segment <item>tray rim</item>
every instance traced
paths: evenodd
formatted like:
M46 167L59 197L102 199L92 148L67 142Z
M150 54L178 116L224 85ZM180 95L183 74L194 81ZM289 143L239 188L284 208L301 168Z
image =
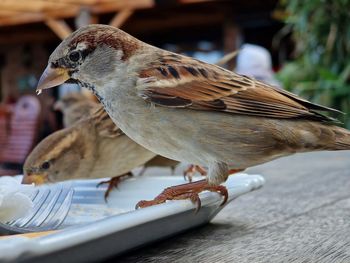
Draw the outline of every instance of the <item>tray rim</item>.
M115 234L126 229L131 229L134 227L167 217L193 210L193 214L196 207L190 200L178 200L174 201L169 201L163 204L142 209L126 212L81 225L74 225L44 236L32 238L15 235L4 239L0 239L0 260L16 260L23 257L23 259L30 259L63 250L92 241L97 240L111 234ZM241 195L257 189L264 185L265 179L260 175L253 174L251 175L241 173L230 177L225 184L229 192L229 199L227 204ZM208 218L207 223L225 206L220 206L223 198L218 193L208 192L202 192L200 196L202 207L211 207L212 211ZM9 253L9 251L13 252L15 249L16 253ZM5 239L7 244L3 245Z

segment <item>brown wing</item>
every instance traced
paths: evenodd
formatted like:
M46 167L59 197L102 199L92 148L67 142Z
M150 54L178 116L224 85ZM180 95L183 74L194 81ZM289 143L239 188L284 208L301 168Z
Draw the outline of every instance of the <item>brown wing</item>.
M274 118L307 118L322 121L331 121L332 119L316 112L314 110L329 111L338 111L320 105L314 104L280 88L274 87L248 77L239 75L235 73L214 65L210 65L200 61L171 53L167 53L153 63L147 69L140 72L137 86L140 96L154 104L169 107L192 108L190 109L219 111L240 114Z
M114 123L107 113L104 109L102 105L98 105L93 113L92 118L95 124L95 126L100 136L105 137L113 138L121 135L124 134Z

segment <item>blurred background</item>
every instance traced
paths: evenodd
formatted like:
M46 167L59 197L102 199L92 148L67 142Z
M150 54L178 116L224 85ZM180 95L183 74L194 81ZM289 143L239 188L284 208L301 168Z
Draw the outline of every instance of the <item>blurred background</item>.
M224 67L292 91L310 100L350 113L350 0L311 0L307 1L297 0L291 1L279 0L231 0L103 0L14 0L0 2L0 99L0 159L2 174L17 173L31 149L43 138L63 126L61 113L54 110L53 103L69 92L87 92L72 84L63 85L59 88L46 91L40 96L35 96L35 88L41 73L46 66L49 55L62 40L79 27L93 23L108 24L119 28L146 42L171 51L188 55L215 64L226 54L238 50L238 55L233 59L222 62ZM340 116L344 126L350 127L349 115Z

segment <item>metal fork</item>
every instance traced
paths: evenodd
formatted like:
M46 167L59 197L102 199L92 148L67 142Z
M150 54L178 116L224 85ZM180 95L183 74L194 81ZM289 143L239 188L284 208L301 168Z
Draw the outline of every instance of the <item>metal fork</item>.
M67 215L71 206L74 190L71 186L69 187L65 184L58 184L47 187L41 187L37 189L29 196L32 200L34 205L32 211L24 217L5 223L0 223L0 233L4 234L17 233L22 233L44 231L57 229L63 222Z

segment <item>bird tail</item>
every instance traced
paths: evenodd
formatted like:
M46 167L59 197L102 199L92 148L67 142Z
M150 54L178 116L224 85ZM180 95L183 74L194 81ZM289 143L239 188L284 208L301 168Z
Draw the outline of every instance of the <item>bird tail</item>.
M333 125L332 130L335 136L333 145L330 145L330 149L328 150L350 150L350 131L340 127L334 126Z

